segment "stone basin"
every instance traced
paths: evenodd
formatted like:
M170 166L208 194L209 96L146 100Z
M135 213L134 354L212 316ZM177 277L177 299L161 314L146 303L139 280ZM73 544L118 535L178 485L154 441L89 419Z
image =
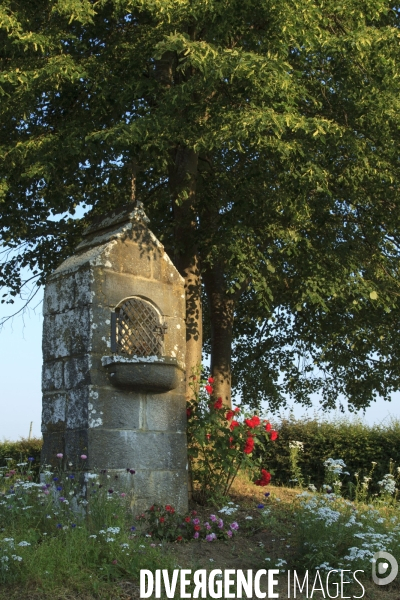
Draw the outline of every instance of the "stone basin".
M102 363L108 371L112 384L119 388L127 390L152 393L164 393L176 389L182 380L184 375L184 369L177 359L172 357L128 357L115 355L102 358Z

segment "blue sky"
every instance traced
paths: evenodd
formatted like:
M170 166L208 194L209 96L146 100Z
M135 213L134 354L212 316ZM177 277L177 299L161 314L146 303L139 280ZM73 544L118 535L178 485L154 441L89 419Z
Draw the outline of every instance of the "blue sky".
M41 372L42 358L41 347L42 325L42 307L41 302L35 309L31 308L27 310L25 314L16 316L12 321L8 321L0 332L0 379L1 383L0 402L0 440L5 439L15 440L28 435L31 420L33 424L33 434L40 437L41 405ZM385 422L392 417L400 418L400 394L396 394L391 403L379 401L369 408L366 412L365 419L369 424ZM0 318L11 313L22 305L17 303L13 306L9 305L0 305ZM298 418L306 413L301 407L294 407L294 413ZM315 408L307 411L311 417L318 408L316 401ZM40 302L42 294L33 301L33 307Z

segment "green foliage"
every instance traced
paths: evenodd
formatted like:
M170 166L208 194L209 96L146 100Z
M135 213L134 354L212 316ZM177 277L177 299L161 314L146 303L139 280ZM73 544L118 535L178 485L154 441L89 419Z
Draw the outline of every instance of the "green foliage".
M85 498L82 492L84 482L79 471L66 473L59 469L52 472L44 471L45 482L35 484L24 470L9 462L9 469L0 471L4 475L0 480L0 581L4 586L23 585L42 588L46 593L63 588L74 590L76 594L87 592L95 594L107 590L108 585L127 578L138 578L140 569L171 568L171 561L157 548L150 546L148 540L143 541L136 535L131 506L132 495L124 490L122 481L108 478L108 473L92 474L85 482L87 493ZM7 478L4 473L18 471Z
M42 438L23 438L16 442L6 441L0 442L0 467L7 466L6 458L12 458L12 464L25 463L29 464L30 471L35 481L38 481L40 467L41 451L43 441ZM28 461L28 458L34 458L34 461Z
M2 301L10 301L24 287L23 268L28 267L39 284L75 247L89 218L72 219L78 205L95 215L130 201L133 165L138 165L136 188L152 220L152 227L175 259L195 251L202 270L218 265L222 298L235 300L234 386L248 406L257 407L264 397L273 405L283 404L286 393L304 404L320 389L327 405L334 406L341 391L355 408L367 406L378 394L386 398L400 386L399 317L399 165L397 143L399 123L399 13L388 0L279 1L157 0L57 0L2 1L0 8L0 228L3 252L0 268L0 285L7 287ZM184 167L188 152L197 158L193 172Z
M271 475L265 470L263 458L267 444L273 435L267 431L266 421L262 421L257 415L240 415L240 408L231 410L224 406L221 398L216 399L212 397L213 391L213 378L200 381L200 393L197 392L197 376L192 382L193 399L187 403L188 425L187 431L188 441L188 453L191 479L194 485L193 496L196 501L203 504L210 500L217 504L225 500L240 469L249 473L256 485L268 485ZM258 457L254 457L257 451Z
M326 474L324 462L330 458L343 460L350 475L342 477L344 494L349 482L355 483L354 475L358 473L360 482L364 476L373 478L369 487L369 493L377 493L381 490L377 484L388 472L392 460L396 469L400 464L400 422L393 420L388 425L369 426L360 420L347 420L343 418L329 421L306 418L297 420L293 418L279 422L279 438L274 445L270 444L264 458L275 473L275 481L283 485L287 485L292 476L290 443L297 441L303 443L303 451L298 453L298 465L306 484L313 483L319 490L325 482ZM373 463L376 463L372 472Z

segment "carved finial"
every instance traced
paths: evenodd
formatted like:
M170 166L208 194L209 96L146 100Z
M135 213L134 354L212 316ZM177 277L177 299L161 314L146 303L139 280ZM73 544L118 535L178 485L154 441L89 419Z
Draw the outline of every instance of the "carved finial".
M148 223L151 221L150 220L147 216L144 210L142 202L137 200L136 202L136 206L131 214L132 218L137 221L143 221L144 223Z

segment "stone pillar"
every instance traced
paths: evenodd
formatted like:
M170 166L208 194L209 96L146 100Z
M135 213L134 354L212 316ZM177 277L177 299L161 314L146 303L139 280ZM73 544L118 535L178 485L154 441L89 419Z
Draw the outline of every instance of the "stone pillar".
M44 441L41 461L55 465L56 454L62 452L66 463L71 462L76 466L81 454L87 454L87 470L105 469L123 479L127 476L126 469L135 469L136 475L128 480L134 485L135 508L140 511L154 503L171 504L181 513L187 510L187 468L185 382L185 305L184 282L159 242L147 227L144 212L138 207L113 213L90 227L73 255L61 264L48 279L44 297L43 358L42 388L43 392L42 430ZM143 327L137 321L142 310L147 319Z

